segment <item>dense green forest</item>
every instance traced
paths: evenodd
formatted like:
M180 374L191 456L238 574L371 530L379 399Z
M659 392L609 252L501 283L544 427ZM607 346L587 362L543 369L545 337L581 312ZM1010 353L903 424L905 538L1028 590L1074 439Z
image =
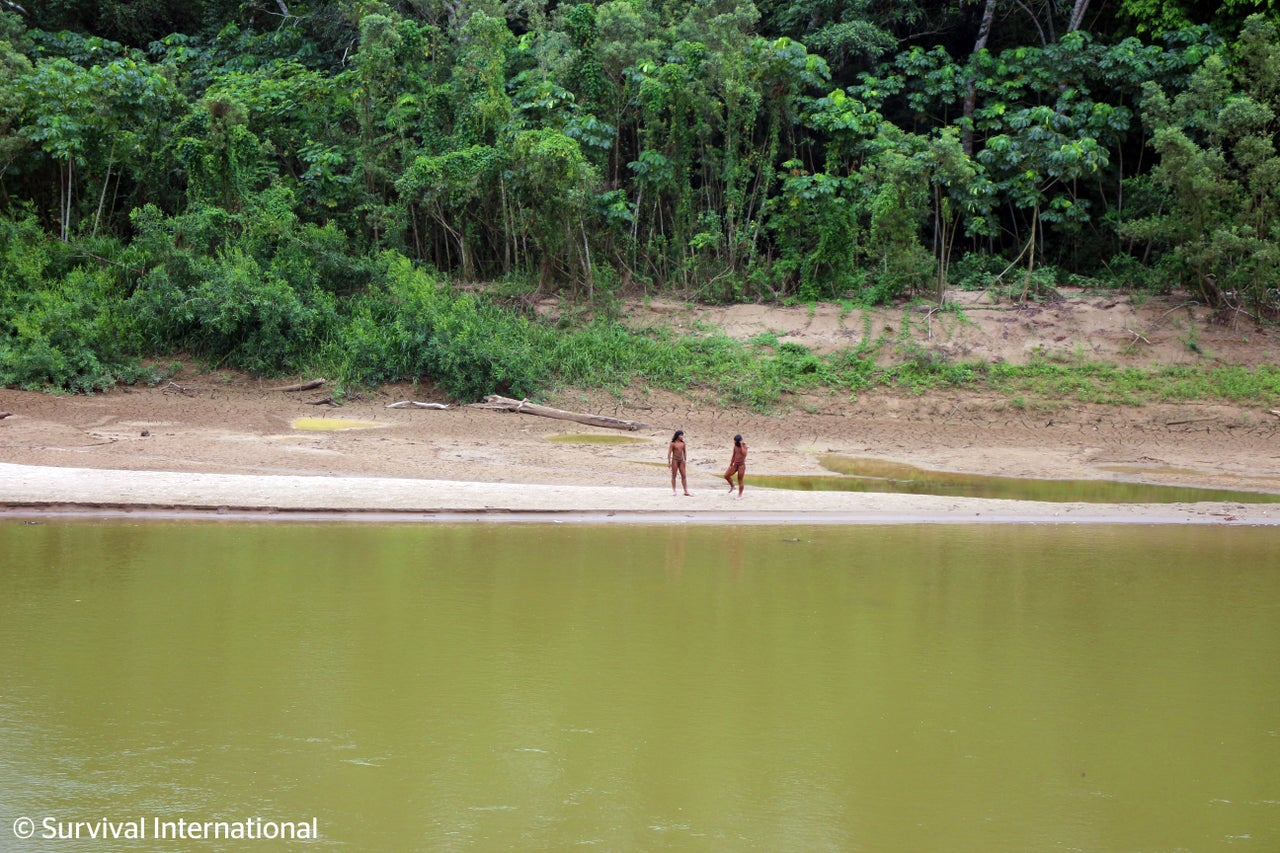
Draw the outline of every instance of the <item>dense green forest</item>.
M1280 17L1273 0L1076 0L1072 6L1034 0L604 0L582 3L522 0L0 0L0 385L84 392L155 375L154 358L180 356L263 375L321 371L347 386L422 377L460 400L495 391L534 396L556 384L617 385L668 373L731 372L735 364L858 387L875 367L855 351L821 359L785 346L762 354L715 337L688 339L630 330L611 319L610 305L621 296L670 295L707 301L940 299L945 288L1000 284L1024 300L1065 284L1147 290L1183 288L1199 301L1271 321L1280 301ZM553 326L527 309L533 294L561 294L582 308Z

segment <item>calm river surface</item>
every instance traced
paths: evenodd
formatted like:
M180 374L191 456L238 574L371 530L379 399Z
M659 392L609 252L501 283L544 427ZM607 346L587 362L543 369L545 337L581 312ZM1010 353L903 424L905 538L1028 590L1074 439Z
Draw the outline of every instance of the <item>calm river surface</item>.
M311 821L319 828L317 847L367 851L539 849L845 851L1274 851L1280 848L1280 530L1205 526L743 526L47 522L0 522L0 851L275 850L273 841L59 841L40 838L49 826L160 821ZM35 822L36 839L16 839L23 816Z

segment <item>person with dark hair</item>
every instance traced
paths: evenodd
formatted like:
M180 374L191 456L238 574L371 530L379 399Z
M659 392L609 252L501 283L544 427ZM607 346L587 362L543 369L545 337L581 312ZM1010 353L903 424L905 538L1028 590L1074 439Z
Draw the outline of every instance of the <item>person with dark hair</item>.
M676 480L678 473L686 496L692 496L688 489L686 464L687 458L687 448L683 437L684 430L676 430L670 443L668 449L667 463L671 470L671 482L673 496L677 495Z
M734 491L733 475L737 473L737 498L741 498L743 494L745 471L745 462L748 448L741 435L734 435L734 446L729 467L723 476L729 485L729 494L732 495Z

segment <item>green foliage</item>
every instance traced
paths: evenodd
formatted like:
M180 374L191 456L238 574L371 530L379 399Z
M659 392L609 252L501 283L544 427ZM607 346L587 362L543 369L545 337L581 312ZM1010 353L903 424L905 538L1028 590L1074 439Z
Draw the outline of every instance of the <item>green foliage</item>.
M863 0L855 2L834 2L830 0L782 0L782 2L760 4L765 14L781 33L803 42L835 67L859 60L873 61L897 46L891 27L916 18L922 14L920 7L913 3L896 4L890 9L874 8L874 4Z
M0 212L5 242L3 330L8 381L62 388L99 387L127 371L133 355L185 350L206 361L265 374L314 367L356 383L431 376L461 399L497 390L534 395L557 383L656 383L765 408L817 383L855 392L879 381L906 387L996 380L926 353L905 353L901 367L877 369L866 357L874 342L842 356L821 356L763 341L743 346L716 336L677 337L633 332L613 321L617 296L641 290L719 301L848 299L866 305L963 286L1031 299L1067 280L1185 288L1221 308L1274 317L1280 273L1279 35L1273 18L1243 18L1252 0L1210 8L1130 1L1126 26L1064 32L1046 10L1035 36L1004 15L987 50L969 51L972 8L816 0L729 2L625 0L573 4L296 1L287 16L262 3L58 0L21 15L0 11ZM594 319L553 329L471 284L497 280L523 292L566 292ZM1095 394L1078 375L1057 391Z
M33 18L33 25L49 31L78 30L96 33L107 38L141 47L169 33L179 31L194 32L204 27L216 10L217 3L187 0L57 0L52 2L13 4L22 6Z
M414 203L426 219L423 230L439 228L448 239L437 245L430 258L438 268L457 268L464 279L471 279L476 273L474 259L482 246L480 214L490 209L492 188L500 173L500 154L490 146L473 145L466 148L435 156L418 156L396 182L396 188L401 197Z
M545 282L552 279L591 280L590 259L584 251L586 236L581 230L583 221L595 205L593 188L598 185L598 175L584 156L579 142L553 129L517 133L504 149L505 161L504 181L510 188L513 207L511 213L517 241L531 243L540 258L539 278Z
M74 265L67 251L46 244L34 220L0 220L0 386L67 392L87 392L106 389L120 381L135 382L149 375L123 345L129 334L110 271Z
M388 254L383 258L378 284L354 304L325 353L346 382L369 384L398 379L429 377L455 399L473 401L492 392L522 397L536 395L546 380L546 365L536 348L540 327L516 313L503 309L481 296L458 293L434 281L403 258Z
M149 341L187 351L214 364L235 368L261 376L300 371L310 366L324 305L314 293L311 300L305 300L287 282L263 269L256 260L242 250L232 248L214 257L201 259L194 267L198 283L185 289L161 273L154 274L140 284L131 303L139 325Z
M835 299L854 289L861 278L857 263L861 253L859 242L861 231L855 181L823 173L811 174L804 171L800 161L795 160L782 164L786 170L780 177L780 194L768 203L768 226L774 237L777 255L773 268L778 282L775 292L780 298L794 294L803 300Z
M982 364L957 363L938 353L916 347L908 347L902 362L884 371L884 381L894 386L906 389L918 394L938 388L972 386L985 369Z
M21 111L22 135L54 165L59 235L65 241L84 218L90 220L89 230L97 233L113 178L118 185L122 169L137 174L150 163L150 153L157 147L159 129L177 107L177 94L160 69L133 55L115 55L120 46L89 41L71 43L88 51L83 65L63 56L41 58L28 73L14 76L13 85ZM21 165L20 171L34 171L41 165L39 156L33 163Z
M29 139L18 132L22 122L23 95L17 82L31 75L32 65L29 59L12 45L4 33L0 32L0 175L4 175L29 146ZM0 25L8 20L9 13L0 13Z
M927 205L930 199L925 163L916 154L919 141L888 133L879 143L866 169L866 183L877 188L870 201L870 225L866 254L873 267L872 286L882 301L926 289L932 280L934 268L933 256L920 244L919 233L927 215Z
M217 161L225 161L220 182L236 186L215 190L194 190L205 198L240 199L274 173L295 176L303 190L299 200L329 212L358 203L352 180L357 154L340 134L344 129L354 133L354 106L344 78L329 77L294 61L283 61L244 71L231 71L217 76L178 133L179 137L192 137L199 141L202 153L215 159L215 163L200 163L200 170L188 179L195 183L218 171Z
M504 65L507 53L515 42L505 21L477 11L468 19L459 36L458 53L453 70L453 87L456 106L454 145L493 144L510 120L512 112L510 99L505 91L506 74Z
M1275 14L1276 8L1273 0L1226 0L1222 3L1199 4L1185 0L1123 0L1119 5L1119 18L1139 34L1175 39L1189 28L1210 27L1219 32L1233 32L1240 29L1244 20L1253 13Z
M1043 259L1086 273L1117 252L1115 210L1138 140L1133 119L1142 84L1150 80L1177 87L1209 51L1213 36L1202 30L1187 30L1163 48L1130 38L1111 43L1079 30L1039 45L1016 45L995 52L979 51L959 63L944 49L917 47L900 54L892 64L848 90L869 106L891 116L890 107L940 130L940 141L951 128L960 133L967 156L935 156L939 166L951 176L934 182L947 190L934 199L936 234L952 233L985 240L999 239L996 252L1020 251L1028 271ZM954 236L934 244L945 275Z
M945 287L952 254L1029 248L1080 271L1117 253L1111 204L1132 156L1117 168L1116 151L1139 142L1129 119L1141 80L1175 86L1207 53L1208 35L1192 29L1171 34L1165 47L1074 32L1033 46L1015 44L958 61L942 47L914 43L877 70L865 64L926 19L941 27L959 23L954 10L794 0L763 5L616 1L596 4L442 7L427 3L307 4L276 28L227 8L215 36L193 30L165 35L150 47L155 66L127 47L92 35L38 33L39 63L24 69L25 56L0 63L46 102L25 98L30 115L7 132L0 118L0 155L22 170L16 153L35 142L49 159L42 197L57 185L62 238L104 206L108 217L125 169L125 199L181 216L185 207L219 207L237 215L271 182L293 189L295 221L344 232L347 251L370 257L388 247L463 280L534 276L545 287L593 295L610 280L719 299L859 294L864 300ZM133 110L166 118L138 131ZM808 196L816 209L799 211L796 201ZM960 114L972 86L975 108Z
M1145 87L1144 118L1153 127L1153 143L1161 159L1151 173L1152 188L1159 193L1160 209L1125 223L1125 234L1161 250L1163 267L1213 306L1246 307L1258 314L1269 314L1278 308L1272 288L1280 276L1280 159L1275 143L1280 133L1279 33L1275 23L1256 16L1249 18L1233 51L1238 59L1235 74L1226 56L1211 54L1192 76L1187 90L1172 97L1154 83Z

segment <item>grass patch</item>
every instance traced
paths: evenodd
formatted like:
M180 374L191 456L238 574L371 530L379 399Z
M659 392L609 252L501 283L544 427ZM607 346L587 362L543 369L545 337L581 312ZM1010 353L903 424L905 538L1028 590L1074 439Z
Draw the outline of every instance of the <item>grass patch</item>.
M557 385L618 390L643 385L701 396L725 404L745 406L760 411L772 411L792 396L815 391L852 396L876 388L891 388L921 394L940 389L993 391L1006 397L1010 409L1055 409L1072 402L1132 406L1155 402L1213 400L1271 405L1280 400L1280 367L1257 367L1183 365L1144 369L1073 359L1061 363L1042 358L1023 365L952 360L935 352L901 344L897 364L881 363L859 346L821 355L793 342L779 343L774 336L760 335L748 342L735 341L717 332L678 335L670 331L638 331L616 324L592 324L573 330L561 330L548 370Z

